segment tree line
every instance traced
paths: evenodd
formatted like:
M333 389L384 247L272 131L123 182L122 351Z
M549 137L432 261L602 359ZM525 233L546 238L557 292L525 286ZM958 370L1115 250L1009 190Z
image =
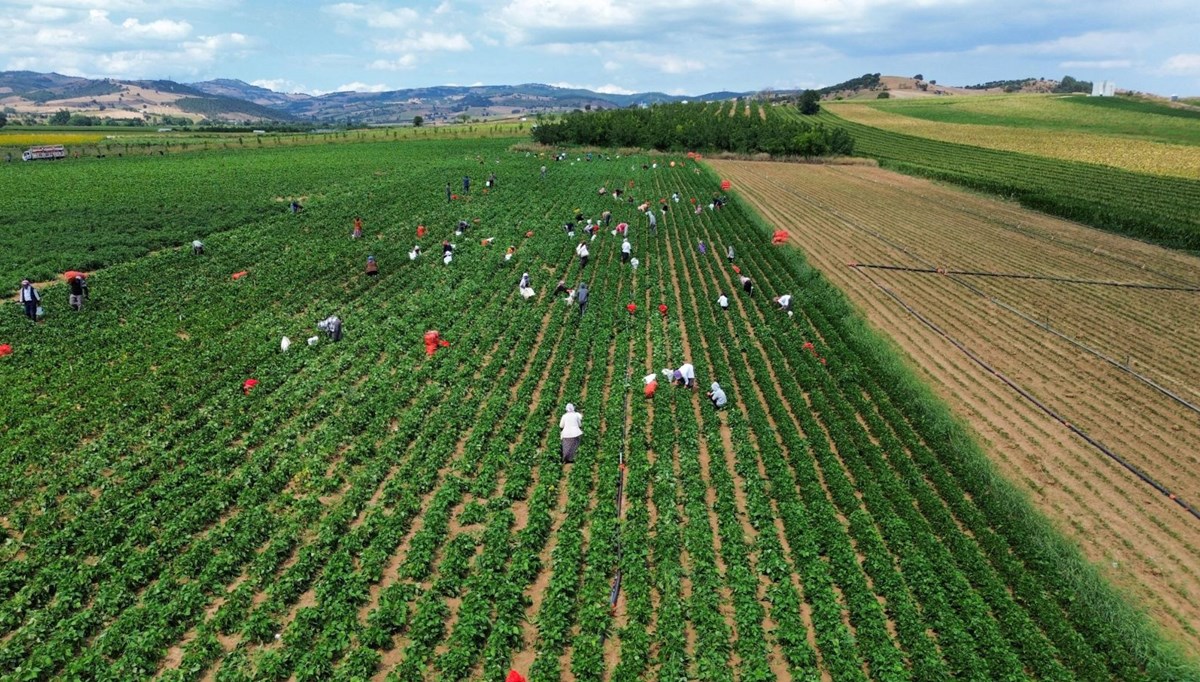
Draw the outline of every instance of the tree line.
M854 139L844 130L777 115L730 115L702 103L669 103L649 107L571 113L554 122L540 122L531 132L536 142L548 145L578 144L605 147L634 147L664 151L726 151L745 154L797 155L807 157L853 154Z

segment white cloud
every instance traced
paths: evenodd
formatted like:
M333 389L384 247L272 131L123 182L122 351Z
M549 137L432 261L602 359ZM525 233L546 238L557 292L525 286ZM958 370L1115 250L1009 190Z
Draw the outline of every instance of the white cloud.
M625 95L634 94L636 91L612 84L608 84L599 86L574 84L567 82L556 82L548 84L554 87L569 89L584 89L599 93Z
M1186 76L1195 76L1200 75L1200 53L1181 53L1173 56L1165 60L1162 66L1162 71L1168 74Z
M1144 34L1124 31L1093 31L1077 35L1060 37L1036 43L982 45L971 50L977 54L997 54L1023 56L1036 55L1095 57L1104 57L1118 53L1129 52L1143 47L1153 39Z
M192 26L187 21L174 21L162 19L143 24L137 18L128 18L120 25L123 33L141 40L177 40L188 36L192 30Z
M415 54L406 54L394 60L389 60L379 59L370 63L367 67L376 70L387 70L391 71L408 70L415 68L418 60Z
M473 49L469 40L461 33L451 34L423 31L421 32L411 32L403 38L397 40L379 41L376 46L383 51L407 53L418 52L435 52L439 51L454 52L468 51Z
M1109 59L1111 60L1073 61L1066 61L1058 63L1060 68L1073 69L1124 69L1131 68L1133 64L1132 60L1122 59Z
M348 2L344 2L322 7L323 11L343 19L360 22L371 28L395 29L408 27L420 20L420 13L408 7L402 7L395 9L389 9L377 4L367 5Z
M389 91L395 89L383 84L368 84L356 81L351 83L340 85L332 91L337 92L348 92L346 91L376 93Z

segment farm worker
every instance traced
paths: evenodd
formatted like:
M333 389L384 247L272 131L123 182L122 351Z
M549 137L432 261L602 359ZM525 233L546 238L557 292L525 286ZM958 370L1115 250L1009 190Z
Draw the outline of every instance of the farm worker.
M453 196L451 186L449 183L447 183L445 189L446 198L448 203L452 202Z
M284 335L281 340L281 352L286 352L290 349L291 342L290 338Z
M703 212L703 207L698 205L695 209L694 211L694 215L699 215Z
M201 240L197 239L192 242L193 255L200 255L204 253L204 245Z
M623 235L627 234L628 227L627 223L622 222L617 225L616 230L619 234Z
M781 309L790 313L791 311L791 304L792 296L789 294L785 294L773 298L773 301L779 305Z
M520 279L519 285L519 289L524 289L530 287L530 275L528 272L524 272Z
M340 341L342 337L342 321L335 314L317 323L317 329L325 333L332 341Z
M665 304L661 304L658 306L658 310L663 318L667 317L668 312L668 308Z
M712 402L715 408L719 409L723 407L727 404L727 396L717 381L711 384L711 390L706 394Z
M695 388L695 379L694 368L691 363L684 363L674 372L673 379L682 385L688 388Z
M495 188L496 184L496 176L493 171L489 176L486 182L485 181L485 186L491 188Z
M719 307L724 311L728 311L729 307L729 300L726 294L722 292L717 300Z
M353 221L352 239L357 239L362 237L363 227L363 222L360 216L356 216Z
M414 246L412 250L408 253L410 261L414 261L419 257L421 253L421 249L419 244Z
M573 239L575 235L574 230L574 223L570 222L566 222L564 225L564 229L568 237Z
M453 252L453 245L447 240L442 241L442 248L444 256L449 254Z
M729 263L733 263L735 256L735 251L733 245L729 245L727 248L727 260Z
M544 180L545 176L546 176L547 168L545 165L542 165L540 169L541 178Z
M581 270L585 268L587 264L589 255L587 244L587 242L581 242L577 250L581 264Z
M470 226L468 222L464 220L460 220L457 225L455 235L462 235Z
M510 246L506 248L506 253L504 259L507 262L511 260L515 254L515 246Z
M462 180L463 193L465 194L469 193L470 185L470 180L469 176L464 176Z
M297 201L293 200L290 205L290 209L291 213L295 214L301 211L301 206Z
M506 678L505 682L526 682L526 678L516 671L511 668Z
M785 243L788 239L788 233L784 230L778 230L773 233L772 244L780 244Z
M4 357L12 354L13 350L11 344L0 344L0 357Z
M663 203L660 208L664 216L665 217L669 210L669 206L665 203Z
M698 243L698 249L699 253L703 255L707 252L705 243L701 239Z
M378 266L373 256L369 255L367 259L366 266L366 274L369 276L376 276L379 274L378 270Z
M432 357L440 347L447 347L451 344L440 337L440 333L436 330L430 330L425 333L424 338L425 349L428 357Z
M652 210L647 210L645 213L649 220L649 227L651 234L657 234L657 220L655 215Z
M487 238L481 239L481 245L487 247L485 246L490 246L491 243L494 242L495 237L491 237Z
M242 386L243 394L248 396L250 392L259 382L253 378L249 378L243 382Z
M657 389L657 374L650 374L643 377L644 387L644 397L648 399L653 397Z
M589 296L589 291L585 282L580 282L576 290L576 299L579 305L580 316L582 317L585 311Z
M621 256L622 262L625 263L629 262L631 255L632 247L630 242L627 238L623 240L621 248L622 255Z
M445 253L443 259L443 264L448 265L452 262L453 258L452 253Z
M564 280L559 280L556 286L554 293L555 296L568 291Z
M630 315L635 315L637 310L637 306L633 303L628 303L626 308Z
M36 321L38 308L40 303L40 295L27 278L21 281L21 287L18 295L18 299L24 306L24 310L27 317L32 320Z
M69 299L69 305L77 311L81 310L84 298L87 293L87 284L86 279L82 273L76 272L68 272Z
M534 231L530 230L525 233L525 238L530 238L534 236Z
M635 270L639 267L640 261L636 257L631 259L630 264L632 269Z
M423 238L427 231L424 225L419 225L416 229L416 235L418 239Z
M752 296L753 283L750 278L744 275L740 275L740 279L741 285L743 289L748 295Z
M559 426L561 430L562 460L564 464L573 463L581 440L582 432L581 424L583 415L575 410L575 406L569 403L565 406L566 411L560 419Z
M235 281L239 280L248 274L248 270L242 270L231 275L231 279Z
M611 211L602 211L601 219L607 228L611 223Z

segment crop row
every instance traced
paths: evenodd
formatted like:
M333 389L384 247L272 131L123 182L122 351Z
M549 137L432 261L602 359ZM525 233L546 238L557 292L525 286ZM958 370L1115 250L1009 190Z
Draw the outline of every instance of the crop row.
M845 120L827 112L819 116L828 124L842 127L855 137L857 154L875 158L886 167L906 173L951 182L973 189L1015 199L1025 207L1177 249L1196 250L1200 244L1200 217L1193 208L1200 199L1200 180L1136 173L1109 166L1076 162L940 141L892 132Z

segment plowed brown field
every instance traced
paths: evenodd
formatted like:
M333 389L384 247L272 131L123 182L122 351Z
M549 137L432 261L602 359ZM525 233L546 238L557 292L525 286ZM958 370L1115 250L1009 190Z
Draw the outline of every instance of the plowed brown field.
M715 161L711 164L777 228L787 229L812 263L843 289L875 326L890 335L979 436L1002 471L1025 488L1038 506L1117 584L1134 596L1170 634L1194 651L1200 650L1200 520L1052 417L901 306L889 291L1005 377L1063 418L1192 505L1200 505L1200 411L1200 369L1194 359L1200 344L1200 292L952 274L959 270L1187 288L1200 287L1200 259L1058 220L1005 203L870 167ZM851 263L945 269L947 274L847 266Z

